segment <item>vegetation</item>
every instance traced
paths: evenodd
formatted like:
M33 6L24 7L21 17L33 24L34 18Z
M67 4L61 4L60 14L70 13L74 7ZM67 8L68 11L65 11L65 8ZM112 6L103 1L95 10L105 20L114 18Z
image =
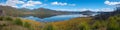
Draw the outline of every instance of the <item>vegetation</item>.
M120 30L120 15L116 15L112 17L110 17L108 23L109 21L108 26L108 30Z
M1 22L3 19L3 17L1 15L0 18Z
M7 16L3 18L5 19L4 20L10 21L14 21L13 20L11 17Z
M49 24L45 26L43 30L55 30L54 26L50 24Z
M120 30L120 9L116 9L116 11L106 13L102 13L98 15L97 15L94 17L86 17L76 18L69 20L64 21L56 22L42 23L30 20L28 20L20 18L5 16L0 16L0 30ZM16 15L18 15L20 14L19 13L17 14L16 13L14 14L14 11L12 12L11 13L11 14L7 13L6 14L12 15L10 14L14 15L18 16ZM12 9L12 10L16 10L17 9ZM22 14L20 13L21 16L22 15L24 14ZM21 12L22 11L19 11L17 12ZM4 9L3 7L2 9Z
M25 28L28 28L29 30L120 30L119 28L120 28L120 15L115 15L108 18L107 20L94 20L91 17L85 17L85 18L75 18L67 21L60 21L60 22L50 22L50 23L45 23L44 26L41 25L37 26L38 24L35 23L32 23L33 21L30 21L30 20L25 20L24 22L23 19L20 19L20 18L11 19L15 21L10 21L15 23L11 23L15 25L21 26ZM3 27L6 27L7 26L7 24L4 24L4 25L0 25L1 27L0 28L2 28L3 29ZM6 20L3 20L3 21L6 21ZM7 18L6 18L7 19ZM9 19L9 18L8 19ZM9 21L9 20L8 21ZM42 26L42 27L41 26Z
M17 18L14 22L15 24L23 26L21 25L23 25L23 21L22 23L21 19Z
M103 15L100 14L100 15L93 18L92 17L80 18L75 18L68 21L55 22L51 23L54 25L52 26L56 26L52 29L56 28L54 29L61 30L120 30L120 12L119 14L120 10L119 12L120 9L115 9L117 10L112 12L106 13ZM94 18L98 18L99 19L94 19ZM110 15L107 15L108 14ZM111 14L112 14L112 15L111 16Z
M22 25L25 27L30 28L31 27L30 23L26 22Z
M13 19L11 17L7 16L3 17L5 16L0 16L0 20L3 21L3 20L6 21L4 20L9 21L13 21Z
M68 21L60 22L54 22L53 25L57 27L54 27L58 30L120 30L120 15L114 15L116 16L111 16L109 19L105 20L93 20L90 18L78 18L72 19Z
M1 18L0 23L0 30L21 30L19 29L24 30L22 29L28 30L32 30L30 29L31 25L27 22L23 22L20 18L11 17L7 16L0 16L0 20Z

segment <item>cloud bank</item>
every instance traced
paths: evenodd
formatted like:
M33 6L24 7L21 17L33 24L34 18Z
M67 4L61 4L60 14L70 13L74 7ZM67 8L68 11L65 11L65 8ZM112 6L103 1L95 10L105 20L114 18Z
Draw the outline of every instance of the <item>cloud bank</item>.
M114 11L114 9L108 8L103 8L97 9L85 8L79 8L75 9L70 9L72 10L68 9L55 9L58 11L73 11L77 12L90 10L90 11L99 12L109 12Z
M55 1L57 2L52 2L51 5L55 5L66 6L76 6L76 4L71 4L59 2Z
M107 1L104 2L105 4L110 5L115 5L120 4L120 2L111 2L107 0Z
M1 2L0 1L0 5L5 6L9 6L17 8L32 8L33 9L37 7L41 7L47 5L49 5L44 3L43 3L39 1L27 0L29 1L25 0L20 0L22 1L18 0L7 0L7 1L3 3ZM59 2L52 2L48 4L51 5L57 6L55 5L62 6L76 6L76 4L72 4ZM26 2L25 3L25 1L26 1ZM21 6L18 6L19 5ZM38 5L40 6L37 6Z
M33 7L37 5L39 5L44 4L42 2L38 1L34 1L30 0L27 2L22 1L18 0L8 0L4 3L0 3L0 5L5 6L9 6L17 8L22 8ZM21 4L21 6L18 6L18 4Z
M28 2L23 4L22 7L26 7L33 6L40 4L42 4L42 2L36 1L28 1Z
M24 4L24 2L23 1L15 0L8 0L4 3L0 3L0 5L5 6L18 7L15 5L20 4Z

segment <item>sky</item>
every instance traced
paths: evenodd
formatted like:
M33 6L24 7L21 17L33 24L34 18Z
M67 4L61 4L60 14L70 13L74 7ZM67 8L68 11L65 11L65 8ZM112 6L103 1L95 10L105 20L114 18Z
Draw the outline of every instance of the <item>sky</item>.
M46 8L58 11L84 11L88 10L95 11L113 11L116 5L119 4L120 4L120 0L0 0L0 5L5 6L10 6L16 8L22 8L33 9L42 8Z

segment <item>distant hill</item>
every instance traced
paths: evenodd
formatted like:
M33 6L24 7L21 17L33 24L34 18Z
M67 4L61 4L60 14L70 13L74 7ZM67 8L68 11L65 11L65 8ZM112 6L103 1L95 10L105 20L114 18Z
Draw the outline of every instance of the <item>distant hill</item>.
M8 6L0 6L0 10L4 11L4 12L6 15L15 16L22 14L23 12L15 8Z
M91 16L91 15L97 13L89 10L86 11L79 12L82 13L80 14Z
M16 16L14 17L19 16L29 16L27 15L37 16L43 18L41 17L46 17L56 15L69 14L76 13L80 13L78 12L73 12L61 11L57 11L45 8L41 8L30 10L31 9L21 8L17 9L19 8L15 8L8 6L0 6L0 10L3 10L6 15L11 16Z
M5 14L8 16L12 16L16 17L21 16L19 17L24 16L36 16L42 18L49 17L57 15L61 15L70 14L78 14L91 15L95 13L98 13L96 12L91 11L87 10L89 11L76 12L72 11L74 12L70 11L57 11L45 8L41 8L30 10L32 9L20 8L15 8L8 6L0 6L0 10L3 10L4 11L4 15ZM100 11L99 13L101 13Z

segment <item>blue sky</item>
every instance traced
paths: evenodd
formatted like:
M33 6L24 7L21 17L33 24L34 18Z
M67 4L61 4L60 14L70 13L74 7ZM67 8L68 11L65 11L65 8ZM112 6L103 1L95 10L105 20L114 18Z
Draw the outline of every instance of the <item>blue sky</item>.
M33 9L42 8L46 8L55 10L60 11L83 11L87 10L96 11L111 11L116 7L113 5L118 4L120 4L120 0L0 0L0 5L5 6L9 6L17 8L24 8Z

